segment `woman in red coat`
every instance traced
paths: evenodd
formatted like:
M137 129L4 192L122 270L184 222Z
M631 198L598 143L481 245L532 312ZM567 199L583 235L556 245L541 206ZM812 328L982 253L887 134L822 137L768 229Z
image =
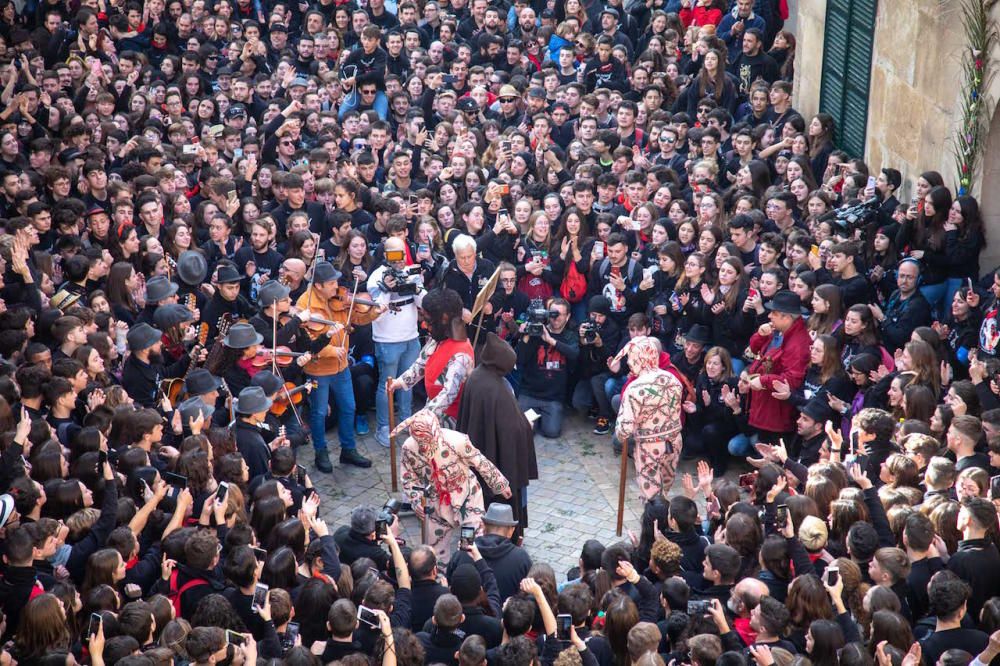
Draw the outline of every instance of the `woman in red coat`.
M678 14L685 28L690 26L719 25L725 12L725 6L722 0L681 0L682 8Z
M768 305L770 324L765 324L751 337L749 345L758 358L740 378L740 392L750 391L748 425L758 430L761 442L776 442L778 438L795 431L796 409L787 400L779 400L772 396L772 392L779 391L796 390L802 384L809 361L809 351L811 340L802 318L801 300L792 291L782 291L777 293Z

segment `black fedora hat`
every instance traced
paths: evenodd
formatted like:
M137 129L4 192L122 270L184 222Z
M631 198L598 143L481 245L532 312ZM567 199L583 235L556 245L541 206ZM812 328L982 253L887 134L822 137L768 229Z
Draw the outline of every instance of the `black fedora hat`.
M217 271L217 284L224 284L241 282L242 277L233 265L227 263L225 264L220 264Z
M177 274L180 280L190 286L196 286L201 284L205 279L208 273L208 264L204 255L201 251L193 250L189 250L181 253L177 261Z
M798 295L791 291L784 290L776 293L770 302L766 303L765 307L769 310L790 315L799 316L807 312L802 306L801 301Z
M144 350L151 347L161 340L163 333L144 322L142 322L131 328L128 332L126 338L129 349L134 352Z
M206 423L210 421L214 412L214 408L206 404L201 398L196 396L183 401L178 408L180 410L184 424L188 424L192 420L196 419L199 414L203 417Z
M262 370L255 374L251 381L251 385L261 387L268 396L276 393L282 388L283 382L269 370Z
M175 325L185 323L194 320L194 313L184 305L176 303L157 307L153 315L155 325L161 329L165 330Z
M178 285L174 284L164 275L149 278L146 283L146 293L145 297L147 303L154 303L162 301L177 293L178 289Z
M274 402L267 396L262 388L258 386L249 386L240 391L238 399L236 401L235 411L239 414L244 415L260 413L268 410Z
M700 324L694 324L684 336L685 341L699 343L703 345L708 344L712 341L711 331L706 325Z
M213 375L206 368L197 368L192 370L187 376L184 382L185 391L190 396L200 396L218 390L222 385L221 380Z
M330 263L326 261L319 261L314 268L314 283L322 283L337 280L339 280L342 274Z
M252 325L245 323L239 323L232 326L223 342L224 346L234 349L246 349L256 344L260 344L263 340L263 336L254 329Z
M281 300L289 296L290 292L289 287L275 280L269 280L260 287L258 298L261 307L268 307Z

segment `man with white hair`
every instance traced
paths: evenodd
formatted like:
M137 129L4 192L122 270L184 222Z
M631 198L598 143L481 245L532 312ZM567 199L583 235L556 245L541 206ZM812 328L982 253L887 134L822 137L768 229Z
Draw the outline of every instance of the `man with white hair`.
M478 293L483 289L495 270L493 263L487 260L477 256L478 250L476 242L470 235L460 234L452 242L452 248L455 259L444 274L443 285L459 294L463 303L462 319L468 324L472 322L472 308ZM486 315L491 314L491 309L488 303L485 310Z

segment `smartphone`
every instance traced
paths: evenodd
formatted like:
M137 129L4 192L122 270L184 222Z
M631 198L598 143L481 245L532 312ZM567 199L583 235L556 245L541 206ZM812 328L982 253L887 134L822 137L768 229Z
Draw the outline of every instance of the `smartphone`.
M418 197L415 195L410 194L408 198L408 202L410 206L416 206L418 203Z
M150 493L152 492L150 486L145 480L140 478L139 481L139 492L145 497L146 492Z
M815 245L811 245L810 252L813 256L819 256L820 252L820 248L819 246L814 244Z
M102 615L98 613L91 613L89 625L88 630L88 635L93 636L97 634L99 630L103 620Z
M876 188L876 178L873 176L869 176L867 182L867 188L874 189Z
M108 455L107 451L100 450L98 451L99 459L99 465L102 466L108 462Z
M1000 474L995 476L991 477L990 484L990 498L994 500L1000 499Z
M234 158L239 159L243 157L244 153L243 149L241 148L235 148L233 152L234 156Z
M512 150L512 145L510 141L503 141L501 145L502 147L502 151L506 153L510 153Z
M748 298L755 298L759 296L759 291L753 288L749 288L751 289L748 289Z
M445 74L442 78L442 82L446 84L451 84L455 83L456 79L455 75Z
M161 475L164 481L170 485L180 489L187 489L187 477L182 476L171 472L162 472Z
M571 614L559 614L557 617L557 637L559 640L566 641L571 640L572 618Z
M296 480L299 485L303 485L305 482L306 472L305 467L299 464L296 464Z
M428 253L430 252L430 248L428 244L418 244L418 252L421 253Z
M388 523L384 520L380 519L376 521L376 536L379 538L383 537L387 532Z
M749 472L740 475L739 480L739 486L742 488L752 488L756 480L757 476L756 472Z
M462 550L470 550L475 536L475 526L461 526L459 548Z
M225 501L229 490L229 484L226 482L220 482L216 493L216 497L221 501Z
M243 646L246 641L245 637L241 634L237 632L230 630L226 630L226 634L227 644L238 646Z
M378 616L375 612L366 606L360 605L358 608L358 613L357 615L359 622L363 623L372 628L378 628L380 623Z
M831 586L836 585L839 579L839 568L833 567L827 567L826 572L827 584Z
M594 249L597 259L603 259L605 255L605 247L603 241L596 241L594 245Z
M267 550L261 548L253 547L252 548L255 558L259 562L265 562L268 554Z
M113 466L117 466L119 453L116 449L108 449L107 454L108 460Z
M192 155L197 153L197 145L189 144L185 144L182 148L182 153L186 155Z
M300 625L296 622L290 622L286 625L285 640L289 645L294 645L297 638L298 638L300 630Z
M646 280L651 279L656 272L658 271L658 267L648 267L643 269L643 279Z
M974 291L974 287L972 278L966 278L966 285L969 291Z
M510 186L507 184L503 184L499 189L499 193L503 196L509 195L510 191Z
M787 505L778 505L776 509L776 513L775 524L776 528L781 529L786 525L787 521L788 514L788 510Z
M267 596L269 588L267 585L261 583L257 583L254 590L251 607L253 611L258 611L266 605L267 601Z
M505 208L501 208L498 210L497 217L500 218L506 218L508 215L508 210Z

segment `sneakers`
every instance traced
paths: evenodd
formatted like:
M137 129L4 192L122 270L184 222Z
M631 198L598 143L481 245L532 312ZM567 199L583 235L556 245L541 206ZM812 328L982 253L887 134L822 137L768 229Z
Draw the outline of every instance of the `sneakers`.
M599 435L606 435L610 433L611 429L610 420L604 417L598 417L593 433Z
M328 450L325 448L315 450L315 466L320 472L327 473L331 473L333 469L329 456Z
M366 416L361 415L357 415L355 420L356 424L355 423L356 434L360 436L364 436L370 433L370 428Z
M340 463L343 465L351 465L363 468L370 468L372 463L369 459L358 453L356 449L342 449L340 455Z
M386 448L390 448L390 432L388 426L381 426L376 429L375 439L380 445Z

